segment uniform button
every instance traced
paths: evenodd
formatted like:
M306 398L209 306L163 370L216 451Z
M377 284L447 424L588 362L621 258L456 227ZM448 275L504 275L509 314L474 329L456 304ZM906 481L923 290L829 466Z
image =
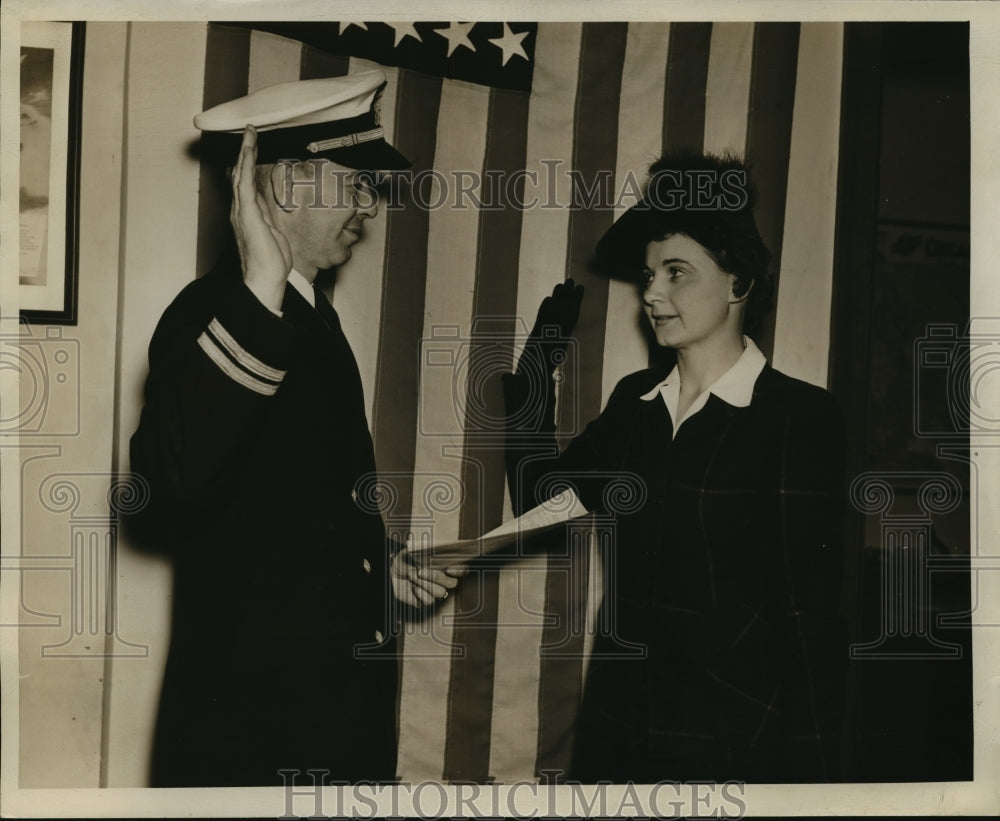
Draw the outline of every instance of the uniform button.
M369 574L372 572L372 566L367 558L363 558L362 565L365 572Z
M352 501L356 502L357 500L357 491L353 489L352 488L351 495Z
M377 643L381 644L384 640L384 635L380 630L376 629L375 634L375 639Z

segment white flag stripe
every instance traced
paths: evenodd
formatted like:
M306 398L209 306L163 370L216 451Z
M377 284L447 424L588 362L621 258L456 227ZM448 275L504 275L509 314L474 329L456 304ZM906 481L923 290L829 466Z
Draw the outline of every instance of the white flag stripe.
M537 708L540 679L540 647L543 630L547 565L543 558L524 560L500 572L492 718L490 774L500 781L532 779L538 741L539 712Z
M795 100L793 114L780 275L775 322L773 366L794 377L826 388L829 351L833 277L833 263L840 120L843 23L803 23L800 32Z
M602 409L606 403L617 382L626 375L647 366L649 345L643 327L648 321L642 311L639 290L634 282L614 278L609 281L602 381ZM584 425L588 420L580 420Z
M255 30L251 32L248 80L248 93L252 93L275 84L300 80L301 55L302 44L297 41Z
M542 208L542 203L569 202L571 193L566 175L573 156L573 137L582 25L578 23L540 25L538 29L526 141L526 169L538 175L537 185L526 179L525 202L537 197L539 203L523 212L517 288L517 315L523 324L514 327L517 334L530 330L540 302L564 276L567 253L569 213L565 208ZM539 649L543 632L542 618L529 615L545 613L546 571L522 570L520 566L500 571L499 622L518 619L522 626L498 629L496 640L490 771L499 780L533 779L538 740L540 665ZM542 160L562 160L553 176ZM509 496L505 497L505 516L510 513ZM515 362L520 353L520 344L515 348Z
M541 207L546 203L567 203L571 201L571 191L567 174L574 155L573 148L574 121L582 30L581 23L555 23L538 26L526 148L526 168L539 176L537 186L526 180L525 199L529 204L537 196L538 203L524 212L518 270L517 314L530 329L541 301L563 277L566 268L569 216L569 210L561 207ZM553 175L542 162L547 160L562 162ZM550 176L555 178L555 189L549 184Z
M663 142L663 114L670 31L670 23L629 24L622 77L615 179L615 190L620 192L631 174L641 186L645 178L647 167L660 155ZM612 279L609 284L604 353L602 369L602 409L618 380L627 374L644 367L647 361L648 345L641 329L637 291L631 284ZM615 218L619 217L631 203L631 199L615 209Z
M401 669L398 752L396 774L401 780L413 783L442 780L448 724L448 705L455 597L449 597L425 621L411 620L404 621L405 634L403 638L404 658ZM431 527L426 532L429 539L434 532Z
M419 389L421 406L418 421L413 492L415 517L423 510L422 494L425 485L443 471L460 481L462 473L463 427L465 422L464 403L479 242L479 210L470 203L467 208L451 208L453 171L481 172L484 162L489 104L489 89L446 80L442 86L434 167L448 183L422 186L427 203L434 204L443 196L450 201L430 211L427 258L427 281L425 294L422 356ZM438 540L458 539L462 505L455 505L453 510L435 514L435 530ZM458 130L452 124L465 121L468 125Z
M442 82L434 168L446 176L447 184L424 185L420 190L424 203L435 204L443 194L447 203L430 211L423 335L426 341L437 333L438 341L424 346L420 370L420 399L413 482L413 516L415 520L433 513L432 533L435 543L459 538L461 500L447 511L429 510L424 498L429 488L445 474L446 481L459 488L462 475L464 373L461 364L470 353L467 342L471 327L478 249L479 210L471 206L463 210L450 207L454 170L481 172L485 156L489 98L488 88L446 80ZM448 703L451 672L450 648L454 599L450 599L430 617L423 629L410 629L406 635L400 707L400 731L397 775L407 781L443 778L448 726ZM462 129L453 128L455 122L465 123Z
M339 269L332 302L339 313L343 329L357 360L361 376L369 425L372 421L377 370L380 323L388 216L383 202L377 216L364 222L362 239L352 248L352 259ZM398 68L382 67L371 61L350 58L349 73L355 73L381 67L388 81L380 102L380 118L387 142L393 143L394 119L398 85Z
M706 88L705 132L703 146L706 152L717 153L732 152L743 158L745 151L753 49L754 23L713 23Z
M622 87L620 99L616 170L616 187L620 187L627 174L632 173L640 183L644 180L646 169L660 155L663 142L663 122L666 70L669 55L670 23L633 24L628 29L622 76ZM616 218L626 210L627 203L615 209Z
M536 569L524 563L500 571L499 586L498 628L496 639L491 741L490 773L499 781L514 781L532 778L537 744L539 713L537 709L540 666L538 647L541 640L542 626L536 605L545 600L545 564ZM509 486L505 483L502 521L509 522L514 518ZM518 627L508 628L503 626L514 622Z

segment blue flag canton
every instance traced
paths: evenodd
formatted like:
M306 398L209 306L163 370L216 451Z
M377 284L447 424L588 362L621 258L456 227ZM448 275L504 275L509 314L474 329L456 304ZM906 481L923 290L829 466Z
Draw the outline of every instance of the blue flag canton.
M382 65L415 70L428 74L498 88L527 91L531 88L537 23L465 22L344 22L315 23L255 22L242 25L297 40L331 54L369 59Z

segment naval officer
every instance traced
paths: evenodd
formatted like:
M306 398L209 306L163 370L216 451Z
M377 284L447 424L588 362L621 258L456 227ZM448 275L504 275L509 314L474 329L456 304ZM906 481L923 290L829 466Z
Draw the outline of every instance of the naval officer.
M377 105L386 77L378 70L341 77L279 84L204 111L195 118L206 152L224 157L232 168L232 226L239 254L183 289L160 319L150 345L144 409L131 443L131 468L150 484L150 504L133 523L139 537L169 551L174 561L172 633L156 728L151 779L153 786L281 785L290 769L309 784L308 769L328 770L331 781L391 780L395 772L397 671L392 601L420 607L447 596L461 570L432 571L393 557L382 519L357 493L375 472L374 450L366 419L360 373L335 309L313 283L318 273L344 264L378 210L371 174L409 167L410 162L385 139Z

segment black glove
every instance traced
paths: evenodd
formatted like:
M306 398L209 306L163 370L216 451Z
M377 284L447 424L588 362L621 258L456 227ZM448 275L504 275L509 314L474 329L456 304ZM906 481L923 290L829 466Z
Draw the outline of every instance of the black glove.
M551 296L545 297L540 306L535 322L517 366L516 373L533 372L543 366L550 375L563 360L568 339L578 320L585 286L577 284L570 278L554 286Z

